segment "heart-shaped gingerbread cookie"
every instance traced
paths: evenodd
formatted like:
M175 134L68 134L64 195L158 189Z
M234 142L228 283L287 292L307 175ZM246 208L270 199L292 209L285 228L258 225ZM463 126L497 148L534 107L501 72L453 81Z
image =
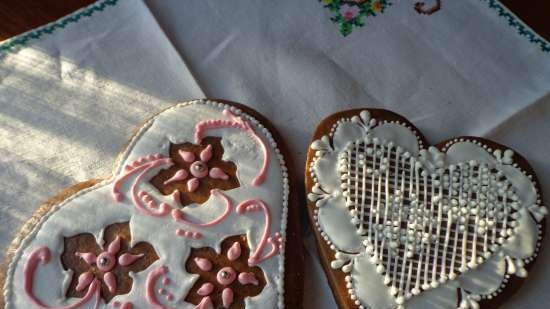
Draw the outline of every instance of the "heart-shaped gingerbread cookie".
M0 298L8 309L37 308L75 309L82 308L198 308L297 308L301 306L301 249L297 217L285 149L281 139L263 117L246 107L227 102L199 100L175 105L152 118L139 129L117 162L113 177L76 186L39 209L36 214L23 228L9 250L8 264L2 277L3 294ZM293 288L285 291L289 281Z
M503 301L527 275L539 248L546 210L543 206L534 174L525 160L506 147L479 138L467 137L457 138L429 147L421 134L404 118L385 110L354 110L336 114L324 120L315 134L309 153L306 183L308 190L310 218L316 227L320 251L328 277L341 308L367 308L374 309L415 308L424 309L477 308L486 304L494 305Z

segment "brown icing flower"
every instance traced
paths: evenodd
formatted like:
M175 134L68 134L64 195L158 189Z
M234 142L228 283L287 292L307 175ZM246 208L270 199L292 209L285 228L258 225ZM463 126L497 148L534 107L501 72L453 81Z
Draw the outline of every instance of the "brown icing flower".
M209 199L212 189L228 190L239 187L239 183L236 174L236 167L234 163L226 161L222 161L222 156L224 151L221 145L221 138L217 137L205 137L199 145L190 143L176 144L171 144L169 152L170 157L173 161L173 166L168 169L162 170L149 181L164 195L174 195L174 199L184 206L193 203L203 203Z
M116 295L127 294L131 289L133 279L127 274L131 271L136 272L144 270L159 258L150 244L143 242L138 243L130 248L131 236L128 222L111 224L105 228L103 235L104 246L97 245L95 235L85 233L64 239L65 250L61 256L62 264L65 269L73 271L73 276L67 292L67 297L83 297L88 287L95 278L101 282L101 296L107 303Z
M244 298L258 295L264 288L266 281L262 270L258 267L252 267L248 266L248 259L250 251L248 247L245 234L225 238L221 245L222 250L221 254L217 254L215 250L207 247L203 248L193 249L185 265L187 272L199 275L199 279L195 283L186 296L185 301L204 307L240 309L245 307Z

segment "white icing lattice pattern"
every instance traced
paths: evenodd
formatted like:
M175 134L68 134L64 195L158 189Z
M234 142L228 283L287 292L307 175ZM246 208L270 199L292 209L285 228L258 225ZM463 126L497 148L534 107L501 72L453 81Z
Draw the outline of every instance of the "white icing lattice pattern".
M367 137L361 141L351 143L338 156L342 191L352 219L371 259L377 266L377 272L382 273L386 284L399 305L405 300L426 290L438 287L442 283L478 266L491 256L507 238L513 235L517 221L518 197L503 173L492 167L474 160L445 167L435 159L435 164L423 164L422 158L416 158L398 145L375 138ZM442 155L433 149L434 156Z

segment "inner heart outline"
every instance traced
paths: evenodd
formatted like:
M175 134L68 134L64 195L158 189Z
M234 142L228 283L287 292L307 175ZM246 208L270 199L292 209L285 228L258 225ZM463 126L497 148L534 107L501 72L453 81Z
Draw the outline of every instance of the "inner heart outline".
M428 164L426 158L416 158L398 145L368 137L361 141L350 143L346 150L341 153L339 167L342 191L352 219L371 259L377 266L377 271L384 274L384 284L390 286L390 293L398 298L407 298L438 286L462 273L475 268L491 255L507 237L513 235L517 217L518 197L502 172L474 160L443 168L442 162L436 160L434 164ZM437 158L440 153L434 148L430 148Z

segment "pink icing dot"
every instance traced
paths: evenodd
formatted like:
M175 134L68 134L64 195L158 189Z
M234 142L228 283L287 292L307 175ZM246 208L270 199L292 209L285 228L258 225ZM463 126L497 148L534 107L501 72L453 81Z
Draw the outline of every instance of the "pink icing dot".
M205 149L201 151L200 156L201 161L206 162L207 162L211 159L212 155L212 146L210 145L208 145Z
M188 175L188 173L186 170L182 169L180 169L169 179L165 181L164 180L164 185L167 185L174 182L181 181L186 179Z
M179 153L183 160L186 162L190 163L194 161L195 159L195 155L191 152L180 150Z
M229 285L230 284L236 279L237 275L235 271L232 267L225 267L221 269L220 269L217 274L217 281L221 284L225 286Z
M201 296L207 296L211 294L214 289L214 285L211 283L209 282L207 282L203 284L202 285L197 291L197 294Z
M198 258L198 257L194 259L194 260L197 266L203 271L210 271L212 268L212 264L208 259L202 258Z
M254 274L255 273L248 272L250 273L245 272L238 274L238 281L243 285L249 284L258 285L259 283Z
M201 178L202 178L208 175L208 168L207 164L201 161L196 161L192 163L189 168L191 173L194 177Z
M89 272L84 272L86 273L83 273L79 276L77 285L75 289L77 291L81 291L88 287L94 278L94 277L93 273Z
M229 176L222 170L219 168L215 167L211 169L209 173L210 178L216 179L220 179L225 180L229 179Z
M222 299L223 307L225 308L229 308L233 302L234 300L234 294L232 289L230 288L225 288L222 292Z
M234 242L232 246L230 248L227 253L227 256L230 261L234 261L240 257L241 255L241 247L239 242Z
M100 270L104 272L110 271L116 264L116 260L114 256L108 252L102 252L97 258L96 262L99 269Z
M135 262L135 261L143 256L143 254L133 255L134 254L125 253L118 257L118 263L122 266L128 266Z
M193 192L196 191L199 185L199 180L196 178L191 178L187 183L187 188L189 192Z

